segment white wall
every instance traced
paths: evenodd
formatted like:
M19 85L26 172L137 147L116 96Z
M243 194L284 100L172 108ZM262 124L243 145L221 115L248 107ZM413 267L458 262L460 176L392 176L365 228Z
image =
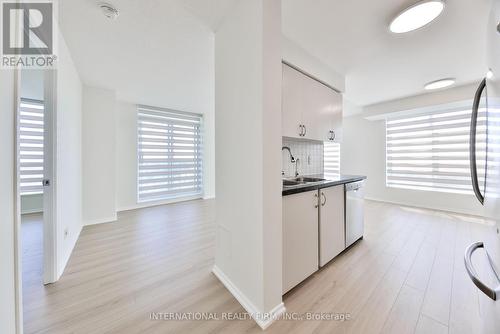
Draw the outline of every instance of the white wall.
M82 85L77 71L63 37L59 34L58 46L59 48L57 74L57 141L57 164L56 193L57 211L56 215L57 227L57 269L58 277L62 274L82 228L82 152L82 138L81 134L82 114ZM67 230L68 235L64 236Z
M475 86L471 85L419 96L398 100L363 108L364 112L360 115L358 110L346 110L347 114L357 114L353 116L344 118L343 125L344 136L341 146L341 173L346 174L358 174L367 176L366 198L420 207L457 212L467 214L482 215L482 207L472 195L449 194L447 193L390 188L385 186L385 169L386 165L385 158L385 120L379 120L370 121L363 117L377 115L409 109L421 108L435 105L470 99L475 91ZM343 105L348 108L359 109L354 104Z
M263 49L261 50L262 64L262 113L261 122L262 130L261 134L262 138L261 147L263 153L261 162L263 191L263 225L260 232L263 238L263 307L261 311L276 313L284 312L285 310L282 300L282 204L281 154L282 139L281 132L282 117L281 108L282 72L282 49L280 43L282 39L281 26L281 0L262 0L262 33L261 31ZM245 78L240 76L240 80Z
M281 249L282 245L281 214L281 133L275 129L281 129L281 55L280 0L255 0L238 2L218 30L215 37L216 134L215 139L216 157L216 187L217 195L216 206L217 236L216 257L214 271L249 312L268 312L281 304Z
M137 206L137 115L137 109L135 105L124 102L117 102L116 109L116 199L117 203L116 206L118 211L133 209Z
M2 154L2 158L0 164L0 177L2 180L2 185L0 188L0 211L1 215L0 232L0 301L0 333L10 334L15 333L16 323L15 281L14 222L15 213L13 189L15 180L14 175L14 138L15 134L14 113L15 108L14 95L14 75L13 71L1 70L0 77L0 113L1 117L0 128L0 145Z
M43 212L43 194L35 194L31 195L22 195L21 198L21 214L23 214L38 213Z
M203 115L204 119L203 126L204 131L203 154L203 168L204 199L208 199L215 198L216 194L215 173L215 110L214 112L215 104L215 88L213 87L212 91L213 93L210 100L211 106L210 110ZM216 77L214 72L212 78Z
M82 188L83 192L82 199L83 223L86 225L112 221L116 220L116 187L115 183L116 163L116 137L115 133L116 125L115 109L116 99L114 91L84 86L83 90L82 119L82 167L83 183Z

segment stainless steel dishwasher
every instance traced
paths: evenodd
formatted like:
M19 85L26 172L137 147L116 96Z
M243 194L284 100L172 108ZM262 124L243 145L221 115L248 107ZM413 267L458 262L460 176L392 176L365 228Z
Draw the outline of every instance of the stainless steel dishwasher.
M358 240L363 237L364 229L364 180L345 184L345 230L346 238L345 236L346 248L348 247Z

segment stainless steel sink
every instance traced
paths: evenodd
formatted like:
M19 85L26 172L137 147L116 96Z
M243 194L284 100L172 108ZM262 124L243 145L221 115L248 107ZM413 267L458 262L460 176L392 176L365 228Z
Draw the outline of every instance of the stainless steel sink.
M283 185L284 187L288 187L295 186L300 184L301 183L296 181L290 180L283 180Z
M322 178L306 177L299 177L294 179L295 181L303 183L311 183L318 182L326 180Z
M283 186L286 187L290 187L299 185L303 184L319 182L326 180L321 178L307 177L296 177L298 178L290 179L283 179Z

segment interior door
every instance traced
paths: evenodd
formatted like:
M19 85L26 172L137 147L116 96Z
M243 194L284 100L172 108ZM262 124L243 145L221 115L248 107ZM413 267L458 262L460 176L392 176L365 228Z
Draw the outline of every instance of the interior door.
M44 284L53 283L57 281L56 248L56 209L55 186L55 171L56 157L55 153L56 113L56 98L55 94L56 80L56 70L44 70L44 164L43 219L43 244L44 272L43 274Z

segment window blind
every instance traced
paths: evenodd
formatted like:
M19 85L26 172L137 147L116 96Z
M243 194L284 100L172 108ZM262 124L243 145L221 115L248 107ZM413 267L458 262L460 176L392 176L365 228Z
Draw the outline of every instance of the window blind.
M324 173L325 177L338 177L340 174L340 144L332 142L324 142Z
M469 107L452 110L429 112L417 115L386 119L386 186L391 187L419 190L436 191L463 194L473 194L471 180L469 163L469 136L472 111ZM487 125L486 110L483 108L479 110L477 126L477 160L479 180L482 185L484 182L486 153Z
M142 106L138 106L138 201L141 202L168 199L182 197L202 195L202 116Z
M44 156L44 105L42 101L29 100L25 99L21 99L19 117L19 155L20 195L43 194L43 186L42 182L44 174Z

